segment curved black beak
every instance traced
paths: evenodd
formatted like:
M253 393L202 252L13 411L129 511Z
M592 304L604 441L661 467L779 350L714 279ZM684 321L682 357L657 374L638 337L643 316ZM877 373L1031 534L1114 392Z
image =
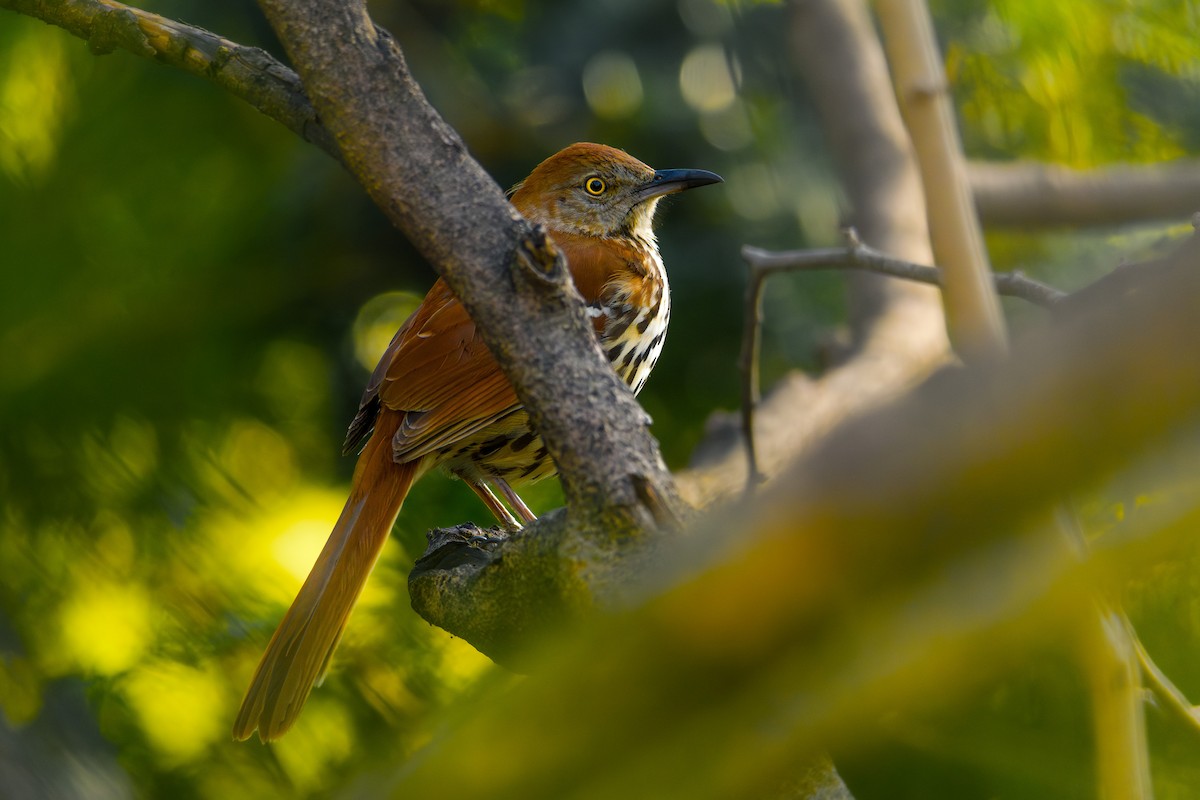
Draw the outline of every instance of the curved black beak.
M637 201L639 202L701 186L723 182L721 177L710 171L695 169L672 169L656 171L653 178L636 191Z

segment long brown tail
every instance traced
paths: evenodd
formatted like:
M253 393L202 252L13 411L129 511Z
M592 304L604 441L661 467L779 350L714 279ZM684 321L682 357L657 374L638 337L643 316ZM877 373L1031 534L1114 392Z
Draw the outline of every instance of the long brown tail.
M396 425L384 418L358 460L349 497L340 517L310 573L268 645L245 696L233 728L233 736L240 741L249 738L257 727L262 741L278 739L293 725L313 686L321 681L354 605L388 537L400 508L420 469L420 462L396 464L391 457L391 435Z

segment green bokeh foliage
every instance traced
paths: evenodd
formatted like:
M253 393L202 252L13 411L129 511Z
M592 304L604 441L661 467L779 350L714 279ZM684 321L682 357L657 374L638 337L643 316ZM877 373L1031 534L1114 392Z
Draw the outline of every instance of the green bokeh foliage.
M355 359L354 321L371 298L396 289L422 294L435 277L336 163L239 101L202 81L123 53L98 58L64 32L4 11L0 16L0 570L0 778L47 793L85 785L88 796L320 796L351 783L368 765L404 759L430 736L446 703L463 696L488 665L410 612L403 579L429 528L486 516L460 484L430 478L415 489L374 581L381 593L357 613L329 682L315 695L300 727L274 750L230 743L226 731L252 663L294 589L277 563L255 570L276 537L328 524L353 463L336 455L367 369ZM380 0L372 13L397 35L429 97L503 186L569 141L594 140L620 146L657 167L704 167L726 175L728 187L669 203L658 229L675 296L671 336L655 376L641 396L670 464L683 467L710 411L735 406L743 243L785 248L835 241L839 202L819 136L778 34L785 9L775 4L606 2ZM996 2L935 4L968 148L977 156L1043 158L1077 166L1175 156L1198 149L1195 7L1190 3ZM780 280L769 300L765 375L817 364L817 345L841 316L840 281L831 275ZM718 113L693 110L679 91L680 64L704 45L725 48L738 89L737 104ZM642 101L627 115L606 118L590 111L580 77L602 52L625 53L638 67ZM163 0L150 8L278 53L278 46L252 3ZM1142 601L1153 641L1197 641L1194 580L1178 573ZM999 266L1032 265L1050 280L1080 252L1076 237L992 237ZM199 705L174 723L154 717L155 706L184 697ZM1163 659L1200 695L1200 672L1168 651ZM1102 246L1135 249L1148 233L1104 234ZM560 495L551 484L532 493L534 507L550 508ZM1110 520L1113 506L1097 500L1096 521ZM1064 280L1075 286L1106 266ZM78 758L65 770L60 745ZM1183 627L1164 622L1186 609Z

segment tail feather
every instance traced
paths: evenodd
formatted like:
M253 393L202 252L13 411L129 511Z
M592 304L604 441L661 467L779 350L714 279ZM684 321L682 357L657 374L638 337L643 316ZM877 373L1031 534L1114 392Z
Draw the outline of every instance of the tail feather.
M387 431L376 431L358 461L349 497L339 519L302 588L277 629L259 663L233 727L236 740L248 739L256 728L262 741L271 741L283 735L295 721L312 688L321 682L355 603L388 538L392 526L407 493L419 473L420 462L394 463L391 457L391 438Z

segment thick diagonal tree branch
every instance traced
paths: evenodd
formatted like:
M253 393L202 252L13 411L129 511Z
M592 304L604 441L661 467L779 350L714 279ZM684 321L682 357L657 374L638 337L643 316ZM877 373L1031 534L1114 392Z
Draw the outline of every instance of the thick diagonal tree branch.
M347 164L382 209L447 280L471 312L487 342L528 407L560 469L571 505L620 511L609 522L651 520L641 512L648 484L670 505L674 492L654 441L646 432L644 413L601 356L582 313L581 303L552 247L513 210L495 183L469 155L458 136L426 101L392 38L372 24L363 3L266 1L262 4L292 57L300 66L310 93L292 71L261 50L237 44L209 32L109 0L0 0L0 6L55 24L86 40L96 54L122 48L212 80Z
M639 406L602 357L563 262L542 232L533 228L508 204L498 186L467 153L461 140L426 101L392 38L372 24L363 3L263 1L263 6L306 81L261 50L241 46L205 31L108 0L0 0L0 6L45 20L87 40L97 54L121 48L214 81L329 152L358 177L371 196L447 280L471 312L489 346L513 382L560 469L571 513L535 523L537 534L488 545L493 555L503 552L502 567L491 572L501 604L486 609L460 604L447 608L459 589L435 578L432 592L414 586L414 605L430 620L451 626L457 614L485 634L472 639L491 654L504 655L516 632L528 632L601 599L607 585L620 580L619 562L629 543L627 535L677 517L679 499ZM504 622L491 631L478 624L486 618ZM433 563L446 563L436 548L430 553Z
M646 426L646 415L603 358L561 257L543 235L517 214L496 184L469 154L458 135L429 104L410 74L402 53L390 35L373 25L364 3L339 0L261 0L261 4L300 75L316 110L337 140L344 162L388 217L445 278L472 315L484 339L511 380L558 465L574 521L583 521L584 509L596 510L589 520L598 530L629 531L654 524L644 501L646 483L655 487L658 496L673 497L672 482Z

